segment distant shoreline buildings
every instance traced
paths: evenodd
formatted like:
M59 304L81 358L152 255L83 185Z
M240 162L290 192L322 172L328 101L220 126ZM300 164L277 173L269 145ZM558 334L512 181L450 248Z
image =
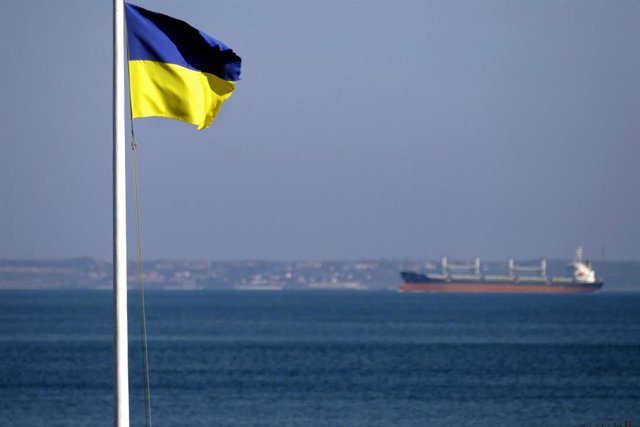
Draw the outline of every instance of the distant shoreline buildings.
M353 290L396 291L401 283L400 272L404 270L433 271L438 267L435 261L383 260L329 261L248 261L158 260L143 262L143 275L145 288L149 290L262 290L266 291L287 290ZM112 289L112 264L110 259L96 259L85 257L81 258L58 260L22 260L0 259L0 289ZM603 261L594 263L600 276L607 281L607 291L640 291L640 261ZM548 260L549 272L555 275L563 275L570 260ZM497 272L507 267L505 262L483 262L483 270ZM135 263L129 262L129 287L134 288L137 284Z

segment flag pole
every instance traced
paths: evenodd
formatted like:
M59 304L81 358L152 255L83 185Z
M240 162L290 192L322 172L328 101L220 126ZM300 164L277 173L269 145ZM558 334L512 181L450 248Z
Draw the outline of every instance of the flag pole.
M125 114L124 69L125 59L124 38L125 34L124 23L124 0L113 0L113 182L113 247L114 283L113 287L114 319L114 427L129 427L128 349L127 308L127 254L126 231L126 188L125 165Z

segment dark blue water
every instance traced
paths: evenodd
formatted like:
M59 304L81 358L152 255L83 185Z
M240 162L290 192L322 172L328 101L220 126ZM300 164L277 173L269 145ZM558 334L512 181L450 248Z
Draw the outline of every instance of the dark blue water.
M154 426L439 426L468 425L567 426L628 421L640 424L640 294L603 294L584 296L462 295L412 295L391 293L293 292L258 293L208 292L164 292L147 294L147 305ZM0 291L0 426L112 426L112 379L111 294L107 292L20 292ZM144 425L144 416L137 295L130 294L130 347L132 425Z

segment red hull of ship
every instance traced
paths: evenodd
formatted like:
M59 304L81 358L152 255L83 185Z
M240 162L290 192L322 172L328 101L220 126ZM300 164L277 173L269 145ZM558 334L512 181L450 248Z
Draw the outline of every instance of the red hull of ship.
M445 284L431 283L405 283L399 288L403 292L421 292L444 293L590 293L599 289L599 287L583 287L541 284L507 284L493 283L471 284L450 282Z

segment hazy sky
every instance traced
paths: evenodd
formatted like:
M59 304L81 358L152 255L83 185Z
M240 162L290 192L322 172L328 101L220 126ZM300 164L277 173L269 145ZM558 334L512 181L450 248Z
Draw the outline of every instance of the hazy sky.
M383 257L434 258L446 254L454 258L569 258L579 244L597 260L605 247L607 259L640 259L640 1L480 1L329 1L325 0L271 1L138 0L140 6L180 18L230 45L243 59L242 79L211 129L198 132L194 126L163 119L137 119L144 258L265 259L329 259ZM111 173L112 7L111 0L0 0L0 95L0 257L58 258L76 256L112 256Z

